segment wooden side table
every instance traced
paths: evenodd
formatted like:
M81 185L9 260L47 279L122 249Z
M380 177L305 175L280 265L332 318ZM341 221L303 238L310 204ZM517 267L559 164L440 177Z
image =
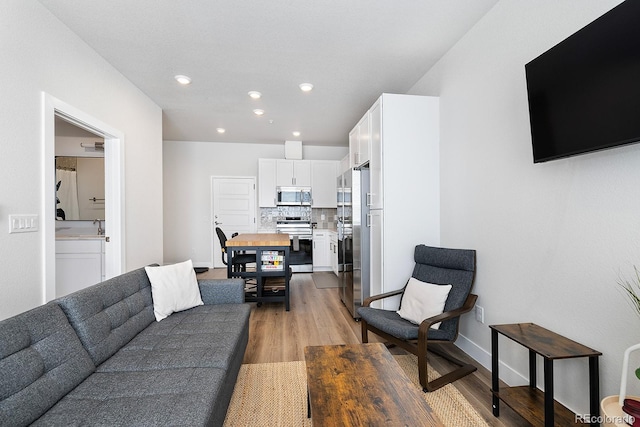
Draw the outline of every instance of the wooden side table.
M495 417L499 417L499 404L501 400L534 425L542 425L543 419L545 427L572 425L576 424L576 415L570 410L554 400L553 393L553 361L557 359L564 359L585 357L589 358L589 390L591 419L595 420L600 416L599 400L599 371L598 358L602 353L585 346L553 332L532 323L521 323L518 324L491 325L492 335L492 378L493 412ZM498 337L499 333L529 349L529 385L499 389L499 378ZM536 388L536 355L542 356L544 360L544 381L545 393Z

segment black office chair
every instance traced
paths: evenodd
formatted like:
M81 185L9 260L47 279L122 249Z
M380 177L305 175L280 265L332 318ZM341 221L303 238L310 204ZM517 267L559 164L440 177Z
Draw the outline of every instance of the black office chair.
M256 263L256 253L234 253L232 261L232 271L235 272L246 271L246 264ZM215 228L216 232L220 242L221 250L222 261L224 265L228 265L227 255L227 249L226 244L227 238L224 232L218 227ZM234 233L231 237L235 237L238 233Z

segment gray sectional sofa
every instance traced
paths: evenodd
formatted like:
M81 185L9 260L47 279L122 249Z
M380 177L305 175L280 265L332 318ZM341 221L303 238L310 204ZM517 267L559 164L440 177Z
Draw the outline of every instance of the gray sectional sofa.
M248 341L250 306L244 303L244 284L241 279L209 280L198 281L204 305L173 314L159 322L154 318L151 285L144 269L139 269L69 295L0 322L0 426L22 426L31 424L40 426L219 426L223 423Z

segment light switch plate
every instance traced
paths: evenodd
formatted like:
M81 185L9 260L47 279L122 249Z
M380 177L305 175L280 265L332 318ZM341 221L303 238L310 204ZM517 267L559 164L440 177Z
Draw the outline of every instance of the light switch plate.
M37 214L31 214L19 215L13 214L15 215L9 215L9 233L36 232L38 231L39 227L39 220Z

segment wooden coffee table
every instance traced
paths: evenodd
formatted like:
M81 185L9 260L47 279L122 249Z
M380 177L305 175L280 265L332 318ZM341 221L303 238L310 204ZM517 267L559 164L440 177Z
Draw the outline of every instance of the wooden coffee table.
M383 344L378 343L368 344L325 346L311 346L305 348L305 355L309 400L309 413L315 426L377 426L381 425L394 426L443 426L441 422L424 399L421 391L408 377Z

